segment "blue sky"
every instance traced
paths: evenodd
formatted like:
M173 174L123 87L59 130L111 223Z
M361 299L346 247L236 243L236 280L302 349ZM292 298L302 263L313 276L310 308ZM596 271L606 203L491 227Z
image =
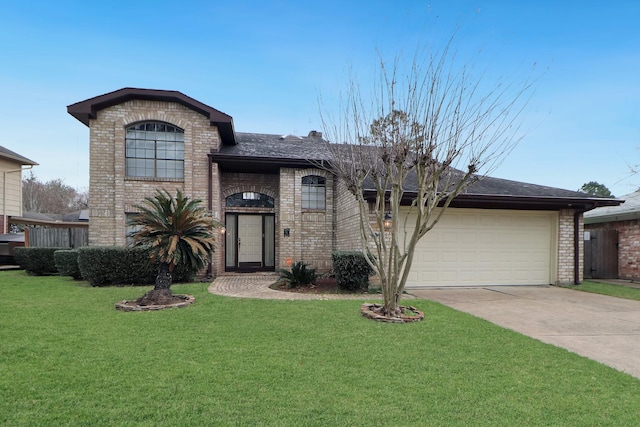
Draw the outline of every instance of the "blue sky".
M86 2L61 0L57 1L6 2L0 20L0 144L41 164L33 170L40 180L60 178L75 188L88 189L89 129L66 113L67 105L124 87L177 90L234 117L236 131L307 135L310 129L321 129L318 98L333 99L347 84L350 68L363 76L376 65L377 51L389 58L402 49L411 50L419 43L443 43L460 24L457 46L459 58L467 58L490 77L523 80L535 63L536 92L521 120L527 136L492 176L574 190L592 179L608 186L617 197L632 192L640 186L640 176L631 176L629 166L640 164L640 30L640 1L477 1L455 0L415 1L192 1L132 1Z

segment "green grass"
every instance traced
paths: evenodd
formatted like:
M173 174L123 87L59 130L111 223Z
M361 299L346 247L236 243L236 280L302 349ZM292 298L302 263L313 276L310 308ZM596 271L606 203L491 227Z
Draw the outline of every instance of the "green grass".
M640 289L627 286L596 282L585 281L580 285L574 285L566 286L567 288L587 292L635 300L640 300Z
M117 312L112 305L120 299L132 299L142 294L147 288L91 288L63 277L28 277L22 272L0 272L0 288L3 297L0 313L0 425L17 426L113 425L150 426L233 426L256 425L297 426L352 426L455 425L468 426L558 425L605 426L640 425L640 381L601 364L498 327L480 319L425 300L412 300L410 304L426 312L425 321L407 324L382 324L360 317L360 301L284 301L233 299L207 294L206 284L175 285L174 292L195 294L197 302L188 308L150 312Z

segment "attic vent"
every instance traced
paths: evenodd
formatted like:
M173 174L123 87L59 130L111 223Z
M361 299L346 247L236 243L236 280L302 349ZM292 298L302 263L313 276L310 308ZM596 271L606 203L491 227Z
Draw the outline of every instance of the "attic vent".
M302 140L302 138L296 135L288 134L280 137L280 140L298 141Z

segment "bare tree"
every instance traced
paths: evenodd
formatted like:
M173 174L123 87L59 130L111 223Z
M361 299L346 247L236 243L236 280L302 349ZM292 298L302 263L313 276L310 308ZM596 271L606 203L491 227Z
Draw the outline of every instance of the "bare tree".
M28 177L24 177L22 182L23 200L23 210L29 212L64 214L88 208L88 197L87 192L81 192L66 184L60 179L56 179L45 182L40 182L32 172Z
M329 162L327 166L356 198L359 208L359 224L363 253L380 279L384 300L379 314L389 317L400 317L403 309L399 304L412 265L415 248L419 240L435 227L452 201L470 185L493 170L521 139L516 121L528 99L532 86L530 82L514 85L499 81L487 86L483 78L475 78L465 66L457 67L451 39L441 52L427 55L424 61L416 54L406 67L397 57L390 67L382 59L371 91L365 92L355 79L351 79L349 89L343 98L338 120L324 114L323 123L328 139Z

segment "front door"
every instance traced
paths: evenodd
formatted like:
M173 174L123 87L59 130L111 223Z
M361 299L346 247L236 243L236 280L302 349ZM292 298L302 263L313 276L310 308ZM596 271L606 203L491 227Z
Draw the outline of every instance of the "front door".
M240 271L273 270L275 263L274 251L275 247L275 223L273 214L247 214L227 213L226 218L225 255L227 271Z
M238 263L240 268L262 267L262 215L238 215Z

